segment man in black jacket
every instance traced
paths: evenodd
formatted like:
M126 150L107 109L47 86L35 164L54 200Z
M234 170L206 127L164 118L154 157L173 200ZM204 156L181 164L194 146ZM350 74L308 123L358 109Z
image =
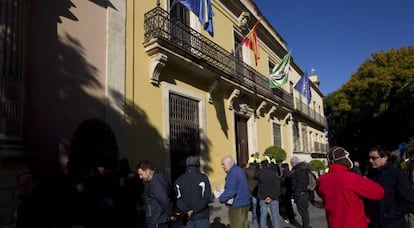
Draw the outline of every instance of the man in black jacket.
M293 197L295 202L297 206L298 211L302 218L302 228L310 228L310 221L308 208L309 206L309 192L307 187L309 183L308 171L310 173L309 166L305 162L301 162L299 158L294 155L291 160L291 163L293 167L293 170L291 174L291 181L293 193Z
M369 151L369 161L371 166L368 170L367 177L380 184L384 189L384 198L380 201L366 201L366 211L369 218L370 216L371 222L369 225L370 228L391 228L396 227L403 228L408 226L404 216L410 213L414 213L414 191L406 174L400 170L396 168L388 161L390 156L389 152L378 147L379 148L374 148Z
M177 207L184 216L184 228L210 228L209 219L209 202L211 199L211 188L210 183L208 177L200 172L200 162L199 157L191 156L186 159L186 164L187 168L186 172L177 179L174 187L176 192L177 200Z
M172 205L170 197L170 186L167 179L161 174L154 170L154 166L147 161L142 161L137 166L137 172L140 179L147 183L146 202L147 202L146 215L146 223L148 224L148 228L168 228L169 221L174 218L173 215Z
M278 203L280 192L280 188L281 184L280 179L275 170L270 165L267 160L263 160L261 164L262 164L262 169L255 174L254 179L258 179L258 188L257 197L259 201L260 209L260 227L267 227L267 215L268 207L270 206L272 218L273 227L278 228L280 227L279 210L279 201Z

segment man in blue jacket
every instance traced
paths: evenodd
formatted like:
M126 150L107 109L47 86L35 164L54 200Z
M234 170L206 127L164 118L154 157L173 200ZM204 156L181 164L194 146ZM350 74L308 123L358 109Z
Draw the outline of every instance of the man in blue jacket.
M167 179L162 174L155 171L153 165L147 161L143 161L145 162L140 162L137 166L137 172L140 179L147 183L146 202L146 223L148 224L148 228L168 228L170 220L174 219L173 215L172 204L170 196L170 186Z
M230 156L225 156L222 160L222 167L227 174L225 183L224 192L220 195L219 200L221 203L225 203L229 208L228 216L230 223L230 227L241 228L248 228L248 213L250 202L249 190L246 176L243 170L235 164L233 158Z

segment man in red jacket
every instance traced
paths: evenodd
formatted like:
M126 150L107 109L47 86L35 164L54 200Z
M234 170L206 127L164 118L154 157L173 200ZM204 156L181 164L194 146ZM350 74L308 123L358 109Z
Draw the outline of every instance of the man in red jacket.
M375 200L381 200L384 196L384 189L377 183L355 173L350 171L353 166L353 164L349 157L349 153L342 147L332 147L327 154L327 158L329 165L329 172L326 174L320 177L318 181L317 192L322 198L324 205L329 228L367 228L370 221L368 217L365 215L364 204L364 199Z

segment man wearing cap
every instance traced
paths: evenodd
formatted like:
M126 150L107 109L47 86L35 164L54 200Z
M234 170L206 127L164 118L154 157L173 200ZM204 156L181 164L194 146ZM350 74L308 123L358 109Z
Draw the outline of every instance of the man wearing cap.
M389 160L390 152L380 147L369 149L369 158L370 166L367 173L368 178L380 184L384 189L384 198L380 202L374 201L366 201L366 211L371 220L370 228L407 227L407 223L405 217L408 213L414 213L414 191L409 181L407 174L393 166Z
M184 216L184 228L206 228L210 227L209 222L209 206L208 204L211 198L211 186L208 177L200 172L200 161L198 157L194 156L189 156L186 160L187 171L180 176L175 182L174 186L177 198L177 207Z
M324 205L329 228L341 227L364 228L368 228L369 218L365 215L364 206L364 199L375 200L381 200L384 195L384 190L380 185L350 170L353 166L353 164L349 158L349 154L343 147L333 147L328 151L327 158L329 166L329 172L319 178L317 188L317 192L322 198Z
M293 193L293 197L295 202L297 206L298 211L302 218L302 228L310 228L310 221L308 208L309 206L308 198L309 200L309 193L307 188L309 181L308 172L310 172L309 166L305 162L301 162L297 156L293 156L291 159L291 163L293 168L291 175L291 182Z

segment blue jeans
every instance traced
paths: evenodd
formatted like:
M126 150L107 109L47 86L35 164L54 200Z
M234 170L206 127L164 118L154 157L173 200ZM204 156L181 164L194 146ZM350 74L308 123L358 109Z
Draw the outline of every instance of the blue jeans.
M259 205L260 203L260 226L261 228L265 228L268 227L267 224L267 214L268 206L270 206L272 217L273 228L279 228L281 227L280 223L279 212L279 204L278 200L273 200L269 203L271 204L266 204L264 200L260 200Z
M164 223L160 224L148 224L148 228L168 228L169 224L170 223Z
M251 196L252 208L252 220L257 222L258 221L257 218L257 197L255 196Z
M186 228L210 228L210 226L209 219L207 218L204 219L190 220L189 219L183 227Z

